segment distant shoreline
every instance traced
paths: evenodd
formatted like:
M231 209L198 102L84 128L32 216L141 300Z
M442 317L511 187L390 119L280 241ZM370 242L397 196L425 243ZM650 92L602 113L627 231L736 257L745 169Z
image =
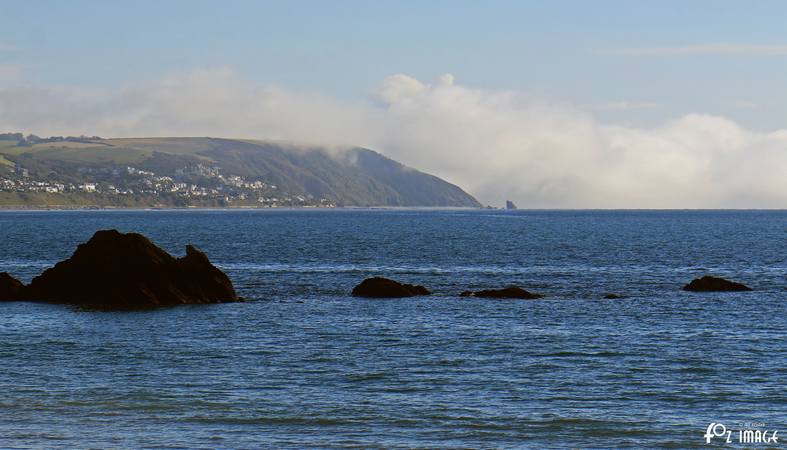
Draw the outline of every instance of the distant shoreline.
M80 206L38 206L0 205L0 212L49 211L237 211L241 210L258 211L315 210L325 211L334 210L440 210L449 211L453 210L464 211L486 210L493 211L503 211L504 209L491 209L472 207L406 206L355 206L333 207L298 206L266 207L240 206L218 207L147 207Z
M306 211L310 210L321 211L393 210L450 211L488 211L514 213L519 212L590 212L594 211L621 212L690 212L753 211L787 212L787 208L519 208L515 210L507 210L501 207L496 208L423 206L353 206L331 207L303 206L264 207L246 206L204 207L200 206L178 207L126 207L104 206L80 206L58 205L54 206L22 205L0 205L0 212L84 211L180 211Z

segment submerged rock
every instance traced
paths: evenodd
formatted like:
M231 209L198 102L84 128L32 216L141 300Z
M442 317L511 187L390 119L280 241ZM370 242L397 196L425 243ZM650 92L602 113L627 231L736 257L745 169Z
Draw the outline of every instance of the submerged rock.
M97 231L88 242L81 244L70 258L57 264L32 280L31 284L24 289L24 297L30 300L74 304L104 309L135 309L195 303L217 303L239 301L230 279L221 271L211 264L206 255L191 245L187 246L185 257L177 259L154 244L144 236L134 233L123 234L115 230Z
M607 299L620 299L627 298L623 295L611 293L609 294L607 294L602 298Z
M483 290L474 292L470 291L465 291L460 294L461 297L497 298L500 299L508 298L517 299L537 299L545 297L541 294L533 293L525 290L517 286L510 286L506 288L494 290Z
M3 271L0 275L0 301L13 300L18 300L22 299L23 295L22 291L24 287L24 284L7 273Z
M752 289L743 284L716 277L709 276L705 276L701 278L693 280L682 288L686 291L703 292L723 292L746 291L751 291Z
M419 296L429 295L432 293L423 286L417 285L406 284L385 278L379 277L372 277L364 280L352 290L352 296L356 297L379 298L397 298Z

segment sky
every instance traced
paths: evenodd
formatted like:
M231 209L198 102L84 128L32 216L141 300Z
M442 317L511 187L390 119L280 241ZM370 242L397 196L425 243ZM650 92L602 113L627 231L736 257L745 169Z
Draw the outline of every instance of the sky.
M0 0L4 26L0 28L0 131L20 131L42 135L163 136L192 135L286 140L343 148L355 145L367 146L404 163L458 184L487 204L499 205L506 199L535 208L787 208L787 26L787 2L670 1L650 2L612 1L210 1L30 1Z

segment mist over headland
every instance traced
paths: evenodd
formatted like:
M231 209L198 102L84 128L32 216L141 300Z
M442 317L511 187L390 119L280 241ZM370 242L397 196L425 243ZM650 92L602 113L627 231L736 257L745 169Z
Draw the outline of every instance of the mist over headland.
M485 89L463 84L449 73L430 83L402 74L389 75L361 102L323 93L294 89L256 81L231 68L207 68L172 74L159 79L108 88L80 88L34 84L17 79L0 88L0 130L30 132L42 135L96 134L107 137L173 136L206 136L280 140L332 147L337 152L358 145L376 149L387 156L460 185L485 204L497 204L509 197L522 207L551 208L787 208L787 130L753 131L725 117L700 113L682 115L650 127L614 123L599 118L596 110L522 91Z

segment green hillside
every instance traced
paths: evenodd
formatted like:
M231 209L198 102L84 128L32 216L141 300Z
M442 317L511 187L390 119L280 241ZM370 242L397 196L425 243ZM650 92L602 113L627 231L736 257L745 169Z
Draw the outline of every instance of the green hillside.
M48 189L58 195L27 195L38 204L48 197L67 198L70 192L80 191L79 202L86 203L92 194L97 205L106 206L142 205L146 204L184 206L258 206L262 205L287 206L295 205L469 207L481 206L474 198L458 187L436 177L404 166L372 150L357 148L332 154L321 148L306 148L290 144L226 139L184 137L179 138L90 139L29 141L20 146L3 140L0 146L0 178L5 173L19 177L12 189ZM84 192L86 183L95 184L96 191ZM51 188L35 184L31 180L46 181ZM8 195L4 198L20 199L19 195ZM25 169L24 178L19 168Z

